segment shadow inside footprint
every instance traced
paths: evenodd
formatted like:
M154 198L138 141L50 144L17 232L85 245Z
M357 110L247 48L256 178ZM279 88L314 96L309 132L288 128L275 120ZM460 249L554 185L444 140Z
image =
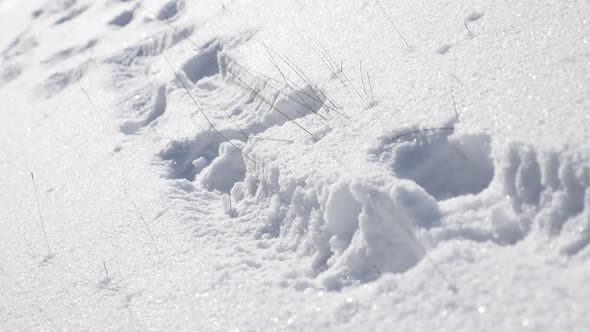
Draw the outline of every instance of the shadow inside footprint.
M422 187L437 200L443 200L461 195L476 194L484 190L491 183L494 173L494 165L490 156L491 150L489 136L482 134L451 137L454 130L450 128L441 128L441 130L432 130L416 131L404 136L396 135L389 139L384 139L382 146L374 151L378 158L387 164L392 172L397 177L412 180Z
M108 24L111 25L122 27L127 25L128 24L132 21L134 15L132 11L124 11L112 19Z
M168 2L158 11L158 18L162 20L168 20L176 16L180 10L181 11L184 7L184 1L180 0L172 0Z
M212 162L219 154L219 147L224 140L216 133L212 131L205 131L198 134L195 138L190 140L184 139L171 142L159 155L159 158L169 163L168 176L169 179L185 179L190 181L194 181L197 174Z
M220 49L218 45L213 45L205 49L198 54L187 61L182 67L182 69L188 79L194 84L206 77L214 76L220 72L219 66L218 53Z

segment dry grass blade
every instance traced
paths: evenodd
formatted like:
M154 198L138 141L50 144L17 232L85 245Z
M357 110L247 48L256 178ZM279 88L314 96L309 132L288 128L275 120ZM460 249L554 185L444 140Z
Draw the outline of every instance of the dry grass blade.
M248 136L247 135L244 131L235 121L229 113L215 98L211 96L211 98L225 114L240 132L246 140L248 140Z
M410 49L410 47L408 43L399 30L391 18L387 13L378 0L374 0L381 10L386 17L389 21L399 36L403 41L408 49Z
M141 220L145 227L149 235L154 248L159 259L161 260L161 255L154 236L143 214L140 210L138 206L132 198L127 190L127 185L125 180L124 180L125 182L123 187L123 191L125 195L131 204ZM127 177L123 176L124 179Z
M106 280L110 281L110 278L106 264L106 261L103 260L103 264L106 276Z
M440 127L438 128L428 128L415 130L400 134L392 138L391 141L395 141L399 139L407 136L424 132L435 131L448 130L452 131L456 129L453 127Z
M287 78L288 83L283 82L264 74L261 73L256 71L257 75L250 74L258 79L257 74L269 80L281 85L285 88L290 89L294 86L294 87L299 89L299 93L314 101L322 104L322 106L328 110L333 110L337 112L337 109L331 107L322 102L322 100L316 98L318 97L310 94L301 89L291 80ZM265 85L269 86L269 87L277 92L284 97L289 98L289 96L285 93L268 82L265 82ZM307 107L309 106L300 101L292 98L288 100L288 105L292 101L299 105L303 107Z
M287 81L287 79L285 75L278 65L270 52L269 48L268 48L264 42L262 42L263 45L268 53L269 59L280 74L283 78L285 83L285 86L292 90L295 94L296 93L298 97L302 100L301 97L295 90ZM298 111L300 110L295 109L295 110L299 115L303 117L305 115ZM313 112L309 106L309 105L306 106Z
M310 79L301 68L291 59L285 55L281 59L286 63L296 72L298 76L306 82L312 87L312 91L320 101L323 98L318 95L318 93L322 95L324 99L329 101L334 107L330 109L332 109L343 117L348 118L346 115L338 111L339 107L322 91L314 81ZM326 107L328 106L322 101L322 104Z
M324 120L328 120L312 108L305 100L305 99L299 91L304 91L300 88L294 84L297 89L292 86L286 76L280 68L271 53L267 45L263 41L262 43L266 50L268 54L270 60L282 77L285 83L285 86L289 88L294 94L296 94L300 101L304 103L306 108L312 113L316 115ZM294 110L302 116L304 116L296 109ZM322 121L322 124L328 127L329 126ZM323 106L323 102L319 101ZM313 100L319 100L318 98Z
M362 60L360 60L360 75L362 83L363 88L365 95L368 95L367 92L364 80L364 76L362 68Z
M344 72L343 67L343 62L341 62L339 69L335 72L337 77L341 80L342 83L347 89L348 87L340 77L340 76L344 77L344 79L352 88L355 93L366 103L366 100L354 85ZM336 63L327 50L321 42L317 41L318 45L319 44L323 51L323 53L326 59L330 64L331 62L331 66L335 68L339 68L336 64Z
M308 84L312 91L316 96L315 100L322 103L322 106L328 110L332 110L338 114L348 119L350 119L347 115L339 111L336 105L309 77L297 66L293 60L286 56L280 54L274 51L271 51L285 63L293 71L307 84ZM328 107L322 100L328 100L335 108ZM323 97L319 96L320 93Z
M174 73L176 77L183 87L185 91L190 97L200 112L209 124L214 131L219 135L227 142L235 148L247 159L252 163L256 164L256 162L250 157L240 148L232 142L222 133L214 126L212 122L198 103L194 97L190 92L184 81L182 79L169 61L164 52L162 47L157 41L152 34L152 39L160 51L163 57L168 65Z
M33 257L38 255L35 253L37 252L35 252L30 243L25 236L25 235L19 232L19 233L24 240L27 245L31 251Z
M38 210L39 217L43 232L48 251L48 256L52 255L51 254L51 251L46 231L41 211L40 206L35 180L33 172L30 172L31 177L34 189L35 196Z
M371 81L370 76L368 71L367 74L367 78L369 85L372 99L375 100L375 97Z

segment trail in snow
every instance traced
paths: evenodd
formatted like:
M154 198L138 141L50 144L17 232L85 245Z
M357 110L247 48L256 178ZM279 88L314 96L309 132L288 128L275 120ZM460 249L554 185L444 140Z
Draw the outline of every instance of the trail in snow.
M410 1L305 2L156 0L144 1L3 1L0 6L4 35L0 37L0 145L0 279L0 326L8 330L75 329L285 330L521 330L586 330L590 323L585 311L590 293L586 280L590 254L590 135L588 46L590 6L584 2L548 3L443 2L427 4ZM35 174L35 196L31 191L29 170ZM42 255L51 246L52 257ZM40 230L38 211L45 225Z

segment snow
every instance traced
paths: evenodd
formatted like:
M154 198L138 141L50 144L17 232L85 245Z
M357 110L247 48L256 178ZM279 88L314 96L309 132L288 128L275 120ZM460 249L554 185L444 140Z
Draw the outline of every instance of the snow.
M148 0L144 1L36 0L0 0L0 244L0 330L364 330L441 331L588 330L590 248L590 4L584 1L498 2L488 0L423 2L415 1L244 1Z

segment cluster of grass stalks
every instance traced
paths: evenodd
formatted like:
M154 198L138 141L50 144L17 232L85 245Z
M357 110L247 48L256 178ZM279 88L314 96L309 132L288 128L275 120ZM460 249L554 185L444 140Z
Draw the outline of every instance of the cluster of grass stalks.
M178 33L187 41L197 48L204 55L212 59L218 66L222 68L241 84L244 88L254 95L259 98L270 107L299 128L312 137L315 138L314 134L309 130L304 127L284 112L279 109L272 103L262 96L260 91L249 84L234 70L219 60L216 54L212 54L195 42L190 39L188 35L161 17L156 13L144 6L140 2L135 1L137 5L155 17L161 22L165 24ZM183 82L178 73L174 68L165 55L163 48L157 42L152 34L152 39L157 45L166 61L178 79L182 84L184 89L191 98L201 113L213 129L225 140L229 142L233 145L220 131L216 129L194 97L192 95L189 90ZM253 159L246 155L239 149L248 160L255 163ZM239 65L234 61L235 66Z

